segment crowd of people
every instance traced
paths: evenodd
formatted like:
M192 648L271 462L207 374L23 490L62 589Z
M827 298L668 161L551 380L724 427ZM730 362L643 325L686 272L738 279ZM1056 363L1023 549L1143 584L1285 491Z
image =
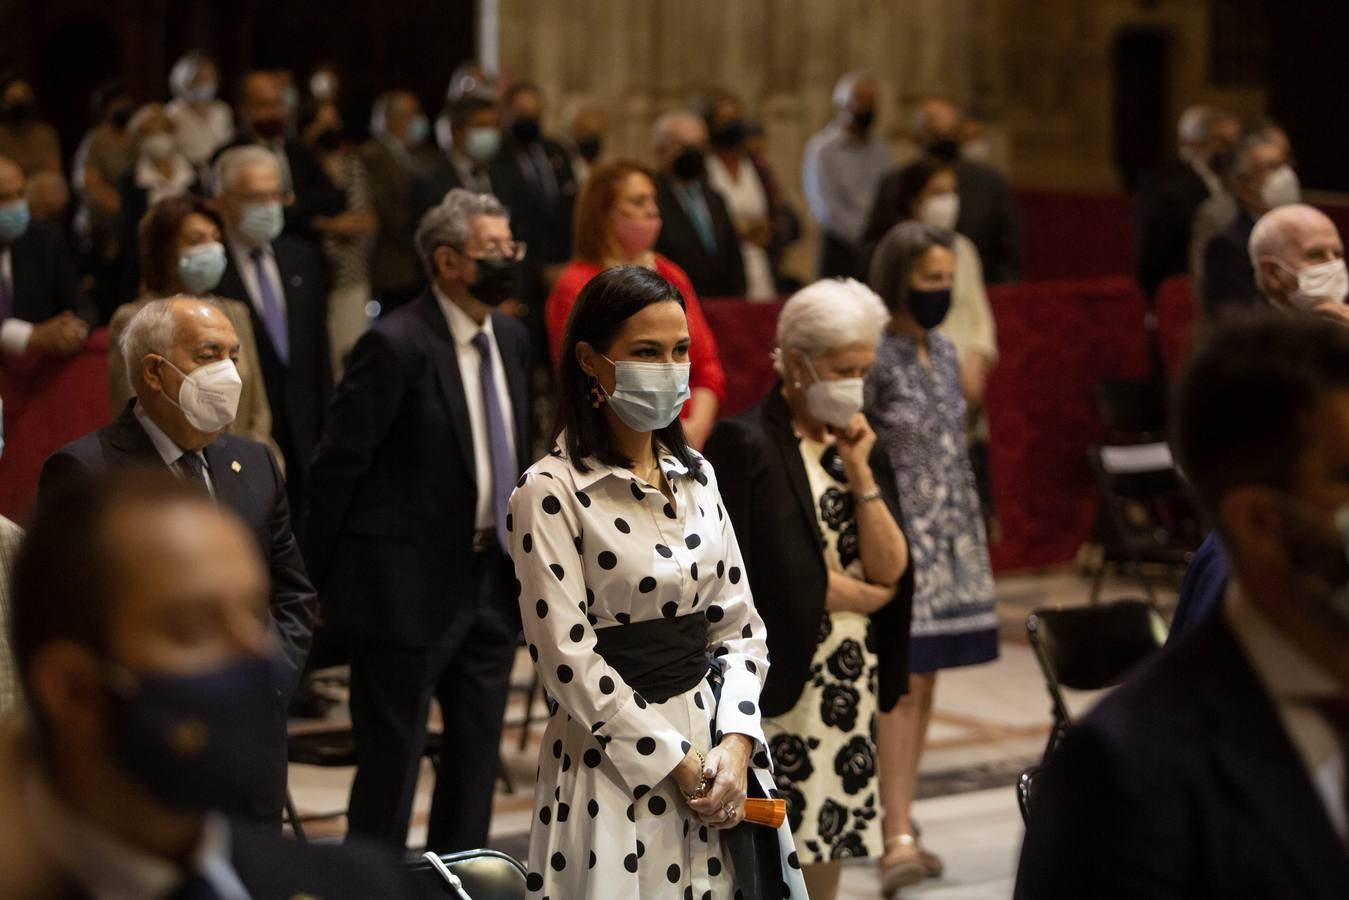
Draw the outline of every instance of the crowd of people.
M1020 278L1019 219L1005 179L968 152L968 123L950 101L924 100L911 123L918 156L899 168L876 127L880 86L865 72L846 74L834 90L835 118L806 144L801 187L820 230L819 280L801 286L783 271L783 250L803 233L741 98L722 92L655 121L650 163L605 156L605 111L581 107L556 139L543 131L545 95L530 82L499 85L472 64L457 71L434 124L407 90L380 95L361 145L341 119L340 71L320 66L299 92L288 72L248 71L230 109L211 58L193 52L173 66L169 102L140 103L114 83L95 98L98 120L74 155L67 215L62 151L24 79L0 84L0 354L69 357L107 325L113 422L48 457L29 534L0 518L0 611L9 617L0 674L0 780L26 838L0 842L0 896L55 896L72 884L92 895L395 896L434 699L441 724L426 846L439 853L487 845L511 667L522 641L548 697L527 862L529 896L836 896L843 859L875 858L887 896L945 871L911 814L940 670L991 662L1000 652L980 469L983 401L999 348L985 285ZM1336 405L1321 433L1293 414L1342 403L1346 272L1335 225L1300 199L1286 134L1203 106L1181 117L1181 160L1144 179L1138 197L1140 283L1151 295L1166 277L1192 270L1216 333L1180 389L1179 455L1218 526L1181 601L1198 650L1237 666L1220 607L1243 645L1261 644L1290 571L1338 589L1349 562L1273 557L1269 510L1247 494L1278 489L1322 545L1327 504L1289 459L1333 445ZM1067 879L1111 890L1122 860L1181 885L1242 884L1240 871L1272 879L1250 859L1219 873L1194 860L1203 849L1173 835L1164 861L1133 811L1173 824L1189 763L1179 751L1158 767L1148 754L1171 740L1141 702L1168 687L1154 676L1100 711L1051 764L1028 833L1021 876L1030 896L1060 896ZM324 712L306 674L345 663L358 767L347 808L351 854L282 844L287 714ZM723 418L727 366L702 308L723 298L783 296L772 355L778 380L752 410ZM1295 608L1307 670L1345 685L1324 637L1344 628L1316 599ZM1121 814L1110 840L1085 820L1095 784L1109 785ZM1284 318L1219 326L1231 306L1275 308ZM755 803L780 797L786 814L767 828ZM1160 771L1177 782L1160 801L1142 782ZM1224 389L1264 404L1254 425ZM1298 401L1276 415L1280 392L1252 388L1265 378ZM1176 717L1197 716L1182 693L1167 700ZM1325 800L1342 838L1343 796Z

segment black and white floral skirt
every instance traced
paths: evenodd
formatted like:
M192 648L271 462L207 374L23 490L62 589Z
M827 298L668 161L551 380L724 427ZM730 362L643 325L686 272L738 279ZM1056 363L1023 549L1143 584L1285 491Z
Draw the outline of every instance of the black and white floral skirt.
M883 855L875 737L877 660L866 616L848 612L826 612L822 618L820 636L812 659L811 676L795 706L784 715L762 720L774 762L774 776L779 793L787 800L789 821L801 862L806 864Z

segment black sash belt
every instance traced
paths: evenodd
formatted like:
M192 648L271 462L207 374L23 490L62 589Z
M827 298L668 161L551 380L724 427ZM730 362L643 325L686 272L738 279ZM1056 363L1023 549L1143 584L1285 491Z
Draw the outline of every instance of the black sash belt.
M705 614L696 613L674 618L662 618L596 629L596 650L627 684L648 701L661 702L692 689L707 675L712 662L707 650L708 628Z

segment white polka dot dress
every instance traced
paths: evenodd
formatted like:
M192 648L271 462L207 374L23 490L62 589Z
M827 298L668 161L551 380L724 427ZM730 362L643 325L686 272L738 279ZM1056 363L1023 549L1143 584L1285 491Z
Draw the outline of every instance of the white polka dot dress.
M527 878L530 898L687 898L717 900L734 897L732 874L717 830L702 826L668 775L692 747L706 753L712 743L714 700L708 681L663 703L647 702L594 650L596 629L701 612L708 619L709 648L723 671L722 700L715 712L715 732L746 734L754 743L752 775L767 792L773 788L757 704L768 662L764 626L754 607L731 522L722 508L712 469L704 459L693 473L669 455L660 459L674 502L627 470L589 461L591 471L580 474L558 450L529 468L510 500L510 549L520 587L519 601L529 651L551 700L536 786ZM789 897L806 897L789 827L777 829Z

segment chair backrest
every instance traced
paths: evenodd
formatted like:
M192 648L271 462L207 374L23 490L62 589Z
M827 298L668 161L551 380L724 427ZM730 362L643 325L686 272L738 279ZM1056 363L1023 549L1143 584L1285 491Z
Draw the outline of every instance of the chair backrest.
M1018 807L1024 824L1029 824L1031 804L1033 800L1035 780L1041 769L1041 765L1034 765L1022 771L1018 778L1016 787L1017 793Z
M527 894L526 870L517 860L501 852L483 849L440 855L429 853L408 864L408 870L430 896L444 896L461 900L524 900Z
M1116 436L1166 433L1167 427L1167 384L1159 379L1105 379L1097 385L1098 409L1108 432Z
M1028 618L1027 631L1048 682L1077 690L1098 690L1117 684L1140 662L1164 644L1167 632L1166 622L1153 606L1144 600L1130 599L1097 605L1038 609Z

